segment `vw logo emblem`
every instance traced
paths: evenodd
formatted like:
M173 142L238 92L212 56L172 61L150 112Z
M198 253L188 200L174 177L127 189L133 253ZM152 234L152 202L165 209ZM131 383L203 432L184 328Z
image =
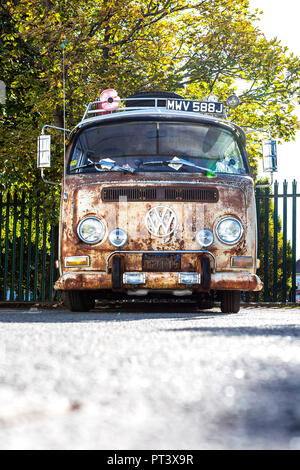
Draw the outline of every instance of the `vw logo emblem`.
M148 231L153 235L159 237L165 237L173 233L176 228L177 224L177 218L175 212L170 208L164 205L160 205L152 208L147 212L145 219L145 223Z

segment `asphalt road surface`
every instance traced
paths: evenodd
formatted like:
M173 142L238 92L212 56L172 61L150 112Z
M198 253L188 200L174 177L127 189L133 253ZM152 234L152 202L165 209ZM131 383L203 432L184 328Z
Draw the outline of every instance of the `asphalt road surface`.
M223 315L218 310L187 313L186 308L168 305L146 306L141 314L134 306L120 309L104 309L84 314L72 314L63 310L0 310L0 449L279 449L300 450L300 308L255 308L242 309L239 314Z

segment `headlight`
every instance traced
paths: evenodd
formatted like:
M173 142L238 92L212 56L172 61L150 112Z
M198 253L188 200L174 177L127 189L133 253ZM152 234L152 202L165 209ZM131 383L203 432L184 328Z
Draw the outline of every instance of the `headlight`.
M127 239L127 233L123 230L119 228L117 228L112 231L111 231L109 235L109 239L110 243L116 247L120 247L124 245L126 243Z
M105 234L105 227L103 223L98 218L94 217L87 217L80 222L77 229L78 235L81 240L86 243L93 244L97 243L102 240Z
M213 233L209 230L205 228L200 230L196 233L196 239L199 245L200 245L203 247L207 247L211 245L213 243L214 239Z
M236 219L232 217L226 217L219 222L216 228L216 232L218 237L223 243L230 244L234 244L238 242L242 236L243 230L241 223Z

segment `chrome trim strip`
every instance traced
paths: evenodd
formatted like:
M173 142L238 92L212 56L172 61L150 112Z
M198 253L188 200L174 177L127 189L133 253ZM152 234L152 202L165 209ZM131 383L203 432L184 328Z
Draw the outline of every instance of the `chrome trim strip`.
M165 251L155 250L121 250L123 251L118 250L111 253L109 255L106 260L106 273L109 273L109 262L112 257L118 254L118 255L127 254L199 254L204 253L209 255L213 258L214 262L214 273L216 270L216 257L210 252L206 250L169 250Z
M190 181L180 180L182 181L174 180L138 180L122 181L121 184L123 186L132 186L132 184L141 184L146 187L149 184L156 184L164 186L166 184L188 185L192 185L213 186L218 188L218 186L229 187L234 187L240 189L245 192L245 183L253 181L248 175L244 175L245 181L236 182L230 181L231 182L215 181L211 182L207 181ZM120 186L120 180L104 181L97 181L93 182L85 180L85 181L79 183L78 187L89 185L89 186L96 185L100 185L104 188L110 185L114 184ZM86 175L85 173L77 174L76 175L81 177ZM72 174L67 176L69 177L76 176Z

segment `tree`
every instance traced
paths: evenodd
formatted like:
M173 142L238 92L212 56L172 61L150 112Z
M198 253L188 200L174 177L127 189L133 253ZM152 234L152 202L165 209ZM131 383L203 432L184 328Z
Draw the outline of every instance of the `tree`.
M57 218L60 191L58 187L44 185L36 168L36 139L44 123L63 127L62 44L65 52L66 100L66 127L71 128L80 121L86 102L96 99L104 88L115 87L122 97L141 90L166 90L179 92L188 98L200 99L213 93L222 101L236 91L240 96L242 106L230 111L230 119L241 125L258 128L270 128L273 136L281 140L292 140L299 125L294 112L295 99L299 92L300 61L275 39L267 40L257 25L260 11L250 12L248 0L99 0L35 0L3 0L0 5L0 79L6 83L7 98L5 106L0 104L0 192L13 188L15 193L25 189L31 191L31 201L38 204L47 217ZM46 173L48 179L60 181L62 170L63 141L61 133L54 131L52 169ZM248 151L253 171L256 177L256 164L261 152L258 134L249 134ZM271 211L268 216L269 226L269 261L272 269L274 240ZM279 234L278 243L279 283L282 279L282 234ZM265 213L261 208L259 223L264 237ZM261 245L260 258L264 269L264 255ZM17 226L17 239L22 239ZM290 259L288 243L287 264ZM52 210L55 202L57 211Z
M241 97L242 105L231 113L230 118L241 125L271 128L274 136L288 140L294 136L298 123L293 113L295 96L299 87L298 79L300 67L299 59L290 54L276 39L269 42L255 24L259 16L258 10L251 14L247 0L126 0L121 2L117 0L57 0L17 1L6 0L0 5L2 30L0 41L1 50L0 73L7 86L7 105L1 107L0 134L0 160L2 168L0 183L3 189L11 187L32 189L35 193L43 194L42 204L50 205L52 199L58 197L59 191L44 186L35 167L36 138L45 123L63 126L62 44L65 44L66 102L66 127L71 128L80 120L87 102L98 97L101 90L114 86L122 97L141 90L161 89L181 92L189 98L200 98L213 92L222 101L237 89L237 80L242 81L246 88ZM62 167L62 137L59 133L55 136L54 159L48 178L59 181ZM258 155L258 138L254 135L249 142L248 148L253 169Z

